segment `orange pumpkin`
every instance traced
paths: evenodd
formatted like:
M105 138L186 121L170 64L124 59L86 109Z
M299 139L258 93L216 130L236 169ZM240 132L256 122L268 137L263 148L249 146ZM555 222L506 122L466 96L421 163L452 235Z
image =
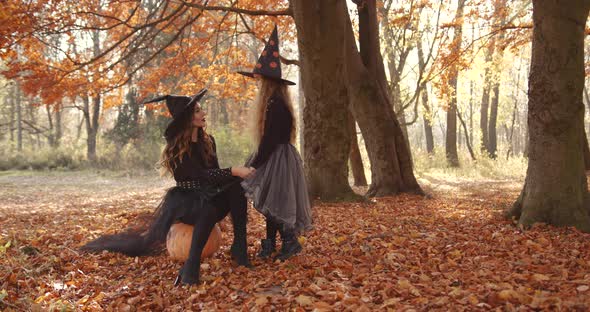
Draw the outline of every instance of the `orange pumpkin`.
M194 226L181 223L174 223L171 227L167 235L166 246L169 254L172 259L184 261L188 258ZM219 249L221 242L221 231L218 225L216 224L211 232L207 242L204 247L202 254L202 258L210 257Z

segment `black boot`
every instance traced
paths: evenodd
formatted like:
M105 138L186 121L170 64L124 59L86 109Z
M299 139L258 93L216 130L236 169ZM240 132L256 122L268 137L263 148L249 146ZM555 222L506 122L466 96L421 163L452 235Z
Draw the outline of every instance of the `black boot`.
M276 236L278 229L277 224L267 217L266 220L266 239L261 240L261 250L257 256L263 259L269 258L276 250Z
M233 189L230 196L231 216L234 233L234 238L233 243L230 249L232 259L240 266L251 268L252 266L249 261L247 251L247 232L246 228L247 220L247 204L245 196L243 194L243 189L237 184Z
M178 286L180 283L185 284L192 285L200 283L199 274L199 267L195 267L195 266L190 264L195 262L187 260L180 270L179 273L174 282L174 286Z
M280 232L282 241L282 245L279 254L274 258L279 260L284 261L292 256L297 254L302 251L302 247L298 241L297 238L292 230L287 230L281 229Z
M244 266L249 268L253 267L249 261L247 254L247 246L246 241L245 239L235 238L233 243L230 249L232 259L236 262L238 266Z

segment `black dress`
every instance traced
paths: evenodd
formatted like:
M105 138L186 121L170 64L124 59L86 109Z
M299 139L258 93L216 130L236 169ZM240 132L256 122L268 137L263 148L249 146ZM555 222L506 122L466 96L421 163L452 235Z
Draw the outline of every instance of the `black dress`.
M149 254L157 250L161 243L165 242L166 236L172 224L179 221L188 224L194 225L198 221L203 224L213 225L223 219L231 211L234 228L234 245L237 236L245 241L246 233L246 216L247 202L239 182L243 179L231 175L231 168L220 169L216 153L215 140L210 135L213 145L213 155L208 162L204 157L202 139L197 143L190 143L190 153L185 154L173 173L178 186L168 189L161 202L147 224L139 228L129 229L125 232L112 235L104 235L84 245L81 249L89 251L97 251L106 250L123 253L132 256L144 255Z
M282 97L275 94L269 100L267 104L264 132L257 150L246 164L257 168L254 176L245 180L241 184L248 198L252 199L254 207L266 217L274 222L278 222L285 230L299 234L312 229L312 220L311 205L304 176L302 160L297 150L290 142L293 121L293 117Z

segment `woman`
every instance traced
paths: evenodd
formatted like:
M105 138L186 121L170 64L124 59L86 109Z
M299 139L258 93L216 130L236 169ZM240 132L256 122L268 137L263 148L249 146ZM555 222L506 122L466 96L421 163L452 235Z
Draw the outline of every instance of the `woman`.
M195 226L188 258L181 269L175 283L195 284L199 282L199 271L202 251L211 231L216 223L220 221L231 211L234 233L234 240L231 250L232 257L237 261L238 265L250 266L247 256L246 225L247 219L247 202L239 182L253 173L254 169L240 166L222 169L219 168L214 138L206 133L206 113L198 103L207 90L203 89L193 97L168 95L157 98L146 103L165 100L173 119L165 131L166 146L162 154L161 166L173 175L177 185L169 189L157 209L147 229L129 230L124 233L103 236L85 245L83 249L89 251L109 250L133 256L149 254L165 241L169 229L174 222L181 222Z
M304 176L301 158L293 144L296 132L292 105L286 85L295 85L290 81L282 79L279 55L277 26L274 30L253 71L238 73L258 79L258 93L256 104L255 132L258 145L257 152L248 160L248 165L256 168L256 173L241 183L246 192L246 196L253 200L254 207L266 217L266 238L261 241L261 250L258 256L262 258L268 258L276 251L276 233L280 233L282 244L280 252L275 258L283 261L300 252L302 248L297 239L297 235L311 228L311 205L308 195Z

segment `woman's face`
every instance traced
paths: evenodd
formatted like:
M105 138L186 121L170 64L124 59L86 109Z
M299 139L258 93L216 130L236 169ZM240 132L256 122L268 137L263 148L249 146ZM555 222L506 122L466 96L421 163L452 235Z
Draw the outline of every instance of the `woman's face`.
M197 103L194 108L194 112L192 122L193 127L202 128L206 127L206 117L207 113L203 109L199 103Z

